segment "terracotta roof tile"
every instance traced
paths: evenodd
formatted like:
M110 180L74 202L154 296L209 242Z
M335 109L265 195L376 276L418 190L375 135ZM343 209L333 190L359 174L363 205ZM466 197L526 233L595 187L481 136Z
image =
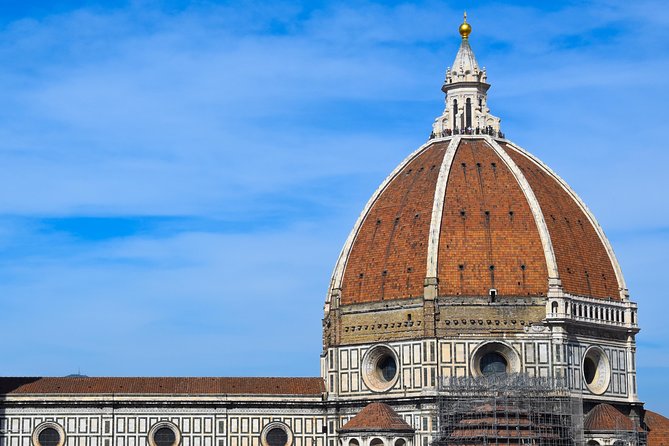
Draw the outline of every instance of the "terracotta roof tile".
M142 393L151 394L253 394L276 395L319 395L325 390L322 378L299 378L215 377L88 377L0 377L0 394L138 394Z
M414 432L413 428L389 406L383 403L375 402L366 406L354 417L338 430L341 432L352 431L367 431L371 430L378 431L391 431Z
M453 158L447 179L438 236L437 270L439 296L487 296L491 288L496 289L499 296L545 296L548 290L549 274L541 236L527 197L515 175L502 158L483 138L464 138L459 144ZM374 200L353 236L352 246L345 254L340 284L342 305L419 297L423 295L427 268L428 249L432 219L439 174L449 141L439 141L428 145L403 165ZM506 143L499 144L518 168L531 188L543 215L555 256L558 271L564 290L574 295L621 300L616 270L598 230L579 202L547 168Z
M502 144L508 154L519 167L533 190L542 210L552 241L560 277L564 290L569 293L584 296L620 300L619 287L616 274L606 249L590 220L575 200L547 170L506 144Z
M341 304L348 304L415 297L422 297L426 270L427 248L434 193L441 163L448 143L438 143L430 146L409 163L395 176L372 206L359 229L349 255L342 284Z
M669 446L669 419L657 413L646 410L645 414L644 421L649 431L647 439L647 446Z
M584 422L584 430L589 431L635 431L635 426L631 419L623 414L610 404L602 403L595 406L586 416Z
M548 276L545 256L538 229L527 200L519 184L508 167L484 140L463 140L458 147L449 175L442 216L438 258L439 294L449 296L487 296L490 289L496 289L499 296L545 296L548 290Z

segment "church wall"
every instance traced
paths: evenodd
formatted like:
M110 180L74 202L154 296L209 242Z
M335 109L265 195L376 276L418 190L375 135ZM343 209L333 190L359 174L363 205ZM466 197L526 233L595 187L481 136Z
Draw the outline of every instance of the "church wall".
M636 399L636 394L630 382L635 380L635 371L629 346L623 340L596 340L581 336L573 337L566 341L554 338L551 332L544 327L527 327L527 331L521 334L468 338L463 336L452 339L437 339L431 338L384 343L342 346L328 349L325 359L325 374L330 400L353 399L374 397L381 398L435 394L440 378L476 376L479 372L476 368L479 349L494 350L501 346L512 359L512 372L526 374L531 377L549 377L564 378L568 387L585 397L622 400ZM395 382L386 389L380 388L372 392L364 374L372 373L365 363L365 356L378 345L388 347L396 356L398 372ZM591 347L604 351L607 368L601 375L609 381L601 395L591 392L583 379L583 360Z
M325 411L320 403L311 408L254 407L250 406L218 407L214 405L190 408L184 407L171 407L158 403L159 407L144 407L140 404L122 408L113 408L107 405L85 405L81 407L67 407L76 402L76 398L69 401L26 404L22 407L3 409L0 418L0 446L31 446L35 428L48 421L55 423L63 429L65 436L65 446L151 446L149 431L159 422L167 421L175 426L181 437L180 446L262 446L261 434L264 427L273 422L283 423L292 433L294 446L327 446L327 440ZM199 405L197 399L189 398L177 405Z
M562 361L555 366L556 372L567 378L568 387L580 390L585 398L597 396L589 391L584 379L583 360L589 348L593 346L598 346L604 351L609 363L609 382L604 393L598 398L610 397L618 399L622 398L626 399L631 398L636 399L636 393L635 384L629 384L636 381L636 372L633 361L629 361L630 353L625 345L608 345L598 341L584 340L578 343L571 343L561 346L559 344L555 346L556 351L561 353Z
M262 429L270 423L278 422L283 423L289 428L293 436L292 446L340 446L337 430L357 414L366 403L337 408L321 404L311 408L291 409L270 406L263 408L239 406L231 408L211 407L186 408L180 407L142 407L138 405L126 408L113 408L103 405L92 405L84 407L66 407L74 401L64 402L62 406L52 401L47 407L41 404L27 404L23 407L5 409L0 417L0 446L32 446L32 436L36 428L44 422L53 422L62 427L65 434L65 446L152 446L148 436L151 428L160 422L170 422L178 429L181 436L180 446L262 446ZM417 430L412 442L416 446L427 446L437 433L436 404L423 404L419 407L415 402L394 407L407 423ZM191 403L197 403L190 397Z

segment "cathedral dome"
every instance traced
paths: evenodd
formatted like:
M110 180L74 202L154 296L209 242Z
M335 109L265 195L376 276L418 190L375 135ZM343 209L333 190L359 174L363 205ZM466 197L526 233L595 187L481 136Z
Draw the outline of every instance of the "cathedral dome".
M438 296L489 296L492 289L498 297L546 296L551 292L601 299L620 300L626 297L625 285L612 249L601 228L585 205L566 183L534 156L507 140L486 135L459 135L433 139L405 159L389 176L370 199L347 240L333 276L331 292L338 292L341 305L418 297L423 297L425 285L436 284Z
M435 120L430 140L404 160L387 178L367 203L344 246L332 278L328 301L334 296L340 305L425 297L548 297L574 296L615 301L627 300L627 291L621 271L610 244L596 220L582 201L564 181L536 157L507 139L499 129L500 119L490 114L486 104L488 85L485 70L479 68L465 33L453 67L448 69L442 90L447 94L444 114Z

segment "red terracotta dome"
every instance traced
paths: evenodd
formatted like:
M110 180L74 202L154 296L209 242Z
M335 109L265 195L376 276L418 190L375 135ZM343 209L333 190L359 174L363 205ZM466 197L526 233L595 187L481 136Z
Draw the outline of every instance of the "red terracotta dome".
M604 431L644 431L637 427L629 417L624 415L612 405L605 403L600 403L595 406L586 416L584 420L584 429L591 432Z
M669 446L669 419L655 412L646 410L645 413L644 421L649 431L647 439L647 446Z
M426 283L438 283L438 296L487 296L493 288L499 297L535 297L548 295L550 291L578 296L618 301L626 298L626 286L612 249L600 226L584 204L565 182L534 156L504 138L473 134L434 138L403 161L390 175L369 200L346 242L334 272L330 292L339 294L341 305L421 297Z

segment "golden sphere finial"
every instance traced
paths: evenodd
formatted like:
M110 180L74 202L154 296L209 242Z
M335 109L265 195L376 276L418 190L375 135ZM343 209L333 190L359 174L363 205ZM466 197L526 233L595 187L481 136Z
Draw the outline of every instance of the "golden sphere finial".
M460 26L459 28L459 32L463 39L467 39L470 34L472 30L471 26L467 22L467 14L465 10L464 15L463 22Z

